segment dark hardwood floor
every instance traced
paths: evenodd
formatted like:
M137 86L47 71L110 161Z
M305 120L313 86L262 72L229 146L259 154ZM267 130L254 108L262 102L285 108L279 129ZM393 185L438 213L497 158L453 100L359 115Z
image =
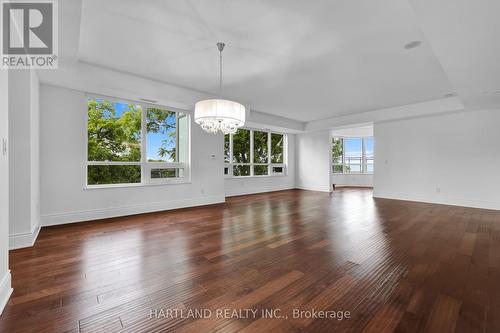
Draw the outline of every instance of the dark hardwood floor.
M43 228L34 247L10 252L10 263L15 291L0 319L0 332L213 332L500 332L500 212L495 211L377 199L373 200L371 190L341 189L331 194L296 190L230 198L226 204L142 215L55 227ZM313 310L336 317L327 319L302 317L294 319L294 312ZM264 318L261 309L280 310L273 313L287 318ZM206 318L191 318L190 309L205 310ZM235 313L220 313L224 309L240 309L239 318L231 318ZM167 309L184 309L176 316Z

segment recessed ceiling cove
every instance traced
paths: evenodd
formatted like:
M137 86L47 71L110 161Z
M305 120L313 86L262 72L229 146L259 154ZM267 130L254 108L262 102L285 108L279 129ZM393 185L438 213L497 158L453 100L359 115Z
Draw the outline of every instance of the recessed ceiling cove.
M217 97L219 92L218 69L218 54L214 52L214 41L224 40L228 46L225 54L223 98L237 100L255 110L302 121L308 121L437 99L453 90L446 76L417 25L414 14L406 0L361 0L355 1L317 0L313 1L293 0L268 1L264 0L172 0L166 1L106 0L84 0L82 10L79 52L79 59L87 63L109 68L212 94ZM422 41L418 48L406 49L405 45L413 41Z

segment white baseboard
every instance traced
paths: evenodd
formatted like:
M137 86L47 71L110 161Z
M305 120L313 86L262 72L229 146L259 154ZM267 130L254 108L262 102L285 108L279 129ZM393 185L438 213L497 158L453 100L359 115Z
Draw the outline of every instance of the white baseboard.
M338 188L350 187L357 188L363 187L364 188L373 188L373 185L361 184L335 184L335 187Z
M19 249L22 248L29 247L33 246L37 238L40 231L40 226L37 226L33 231L25 233L15 234L9 235L9 250Z
M465 199L461 198L449 197L445 195L437 195L431 194L425 197L417 195L407 195L409 194L397 195L380 191L375 191L373 196L376 198L410 201L454 206L466 207L475 208L496 210L500 210L500 202L494 202L475 200Z
M312 191L316 191L329 193L331 192L331 188L327 189L319 187L309 187L299 186L295 186L296 189L298 189Z
M7 304L10 297L13 291L13 289L11 286L11 277L10 270L8 270L4 275L0 281L0 315L2 314L3 310Z
M131 215L154 212L168 210L214 204L225 202L225 198L222 194L215 196L207 196L195 198L168 201L124 206L80 211L56 213L52 214L46 214L41 216L41 220L42 226L48 226L87 221L101 219L117 217Z
M242 188L233 190L226 192L226 197L228 197L246 195L254 194L271 192L280 191L290 190L295 189L295 186L284 186L284 187L262 188Z

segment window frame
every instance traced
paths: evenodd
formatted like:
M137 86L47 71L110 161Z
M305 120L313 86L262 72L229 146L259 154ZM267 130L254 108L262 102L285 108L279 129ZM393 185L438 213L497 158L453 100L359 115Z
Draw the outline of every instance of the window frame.
M108 188L131 187L178 184L183 184L191 182L191 120L192 112L187 110L142 101L96 94L86 93L85 98L84 135L84 162L85 170L84 189L99 189ZM136 162L110 161L88 161L88 99L104 99L114 103L124 103L133 104L141 106L141 160ZM147 157L147 112L148 108L156 108L176 113L176 147L178 152L179 140L179 134L178 130L179 120L178 114L183 113L187 119L187 162L148 162ZM135 165L141 167L141 183L134 183L100 184L96 185L88 184L88 167L94 165ZM151 169L169 169L171 168L183 169L183 177L171 178L151 178Z
M373 175L375 171L369 172L368 169L368 164L367 162L369 159L374 160L375 154L375 150L373 153L373 157L368 158L366 152L366 140L371 138L374 142L374 136L358 136L354 137L338 136L333 136L332 139L331 144L333 147L333 140L339 138L337 139L342 139L342 162L341 164L333 162L333 155L332 160L331 171L333 175ZM361 172L351 172L347 171L347 164L348 166L346 155L346 139L360 139L362 145L361 168ZM333 172L335 166L342 166L342 172ZM358 156L354 158L359 158ZM374 171L374 163L373 166Z
M288 153L288 137L286 133L255 128L244 127L240 129L250 130L250 163L233 163L233 134L229 134L229 164L225 160L225 152L223 149L224 163L224 169L228 167L228 174L224 174L224 178L231 179L251 178L274 177L286 176L288 173L287 163ZM267 133L268 139L267 145L268 145L268 163L254 163L254 131ZM271 163L272 147L271 134L283 135L283 163ZM236 165L250 165L250 174L247 176L235 176L233 173L233 167ZM268 174L266 175L254 175L254 166L258 166L260 165L267 166ZM283 172L279 173L272 173L273 167L283 167ZM224 138L224 144L225 142L225 136Z

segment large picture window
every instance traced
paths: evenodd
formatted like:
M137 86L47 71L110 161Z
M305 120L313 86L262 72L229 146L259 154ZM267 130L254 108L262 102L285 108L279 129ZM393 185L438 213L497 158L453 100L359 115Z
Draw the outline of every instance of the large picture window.
M374 144L373 137L356 138L340 137L334 137L332 143L332 172L338 174L361 173L372 174L374 170Z
M189 132L189 118L186 113L169 110L165 108L138 103L116 100L110 98L88 97L87 102L87 186L110 186L118 184L135 184L164 183L185 181L188 174Z
M231 135L227 134L224 138L224 158L225 162L224 173L227 176L241 177L244 176L260 176L281 175L285 174L285 162L284 149L286 135L259 130L239 129L236 133Z

